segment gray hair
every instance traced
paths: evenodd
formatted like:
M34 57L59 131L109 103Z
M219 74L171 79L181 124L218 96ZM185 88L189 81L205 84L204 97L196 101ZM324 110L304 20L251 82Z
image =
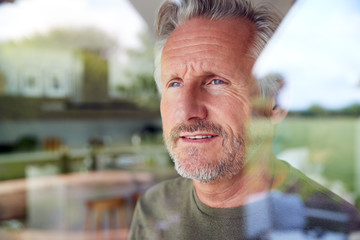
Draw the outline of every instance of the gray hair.
M161 56L163 48L168 38L177 26L193 18L200 17L217 20L231 18L241 17L250 20L255 26L255 39L249 54L253 59L257 58L276 29L280 21L279 16L274 12L270 11L268 7L262 6L255 8L251 5L250 0L165 0L161 6L158 13L156 23L156 30L157 38L155 50L155 69L154 76L159 92L161 92ZM258 82L259 88L266 88L263 83ZM260 89L260 92L267 92Z

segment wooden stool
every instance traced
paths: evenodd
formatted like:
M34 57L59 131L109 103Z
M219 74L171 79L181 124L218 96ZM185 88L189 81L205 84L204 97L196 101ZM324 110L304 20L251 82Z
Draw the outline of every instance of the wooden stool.
M114 198L110 199L105 199L89 200L86 205L87 205L86 223L85 227L87 231L92 229L92 217L94 213L96 220L96 230L100 230L104 227L105 213L107 212L109 215L109 228L116 228L116 216L118 216L119 228L128 228L129 226L128 221L126 217L126 212L127 200L123 198Z

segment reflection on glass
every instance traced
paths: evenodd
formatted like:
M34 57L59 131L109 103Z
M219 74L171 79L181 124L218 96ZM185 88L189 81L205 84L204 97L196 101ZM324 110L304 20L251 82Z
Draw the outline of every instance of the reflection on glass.
M130 239L348 239L350 233L357 239L360 227L360 214L354 205L357 197L354 167L357 163L356 125L359 114L358 109L360 102L358 84L360 73L354 62L359 63L359 46L359 3L351 0L345 7L344 1L298 1L256 64L254 71L259 88L253 88L245 67L251 61L233 53L243 45L248 36L243 18L216 19L223 13L231 12L231 16L237 15L233 1L225 3L221 11L211 12L215 8L209 0L206 6L200 5L207 1L177 1L178 5L169 2L161 8L158 18L158 53L161 57L161 69L162 101L161 110L165 142L178 172L184 178L165 182L149 190L138 202L130 232ZM289 110L288 119L276 126L277 134L274 143L272 137L272 124L280 122ZM311 179L315 179L332 190L330 191ZM223 2L218 1L215 9L221 8ZM247 115L250 101L252 116ZM244 30L241 36L235 35L240 29ZM273 147L277 156L271 156ZM300 172L297 168L307 173L309 177ZM281 158L293 163L293 167ZM264 90L260 86L266 86L268 91ZM231 11L225 6L232 6Z
M144 20L129 1L78 0L67 2L56 0L18 0L14 1L0 1L0 215L0 239L55 239L86 239L113 235L117 239L125 239L130 222L135 201L144 190L157 181L174 175L167 153L162 145L162 135L158 110L159 99L153 79L152 38ZM137 136L138 144L132 141Z
M154 182L175 176L170 159L163 145L159 112L159 97L153 77L153 40L141 17L128 1L109 1L93 0L64 2L59 0L19 0L12 3L0 3L0 239L10 239L14 236L24 239L51 239L55 236L61 239L126 238L136 201ZM230 209L226 214L241 216L241 228L233 230L248 239L346 239L354 217L350 207L342 201L325 202L325 195L333 195L325 190L320 195L312 193L319 186L312 182L310 188L296 168L327 187L344 199L360 207L360 92L359 49L360 7L356 1L297 1L253 70L258 79L277 78L282 92L276 97L278 105L290 111L285 121L278 125L273 148L278 158L291 163L294 180L262 195L251 196L246 208ZM214 233L233 231L231 224L215 225L214 216L224 214L222 210L211 210L197 198L193 188L180 189L190 192L191 199L181 199L173 205L183 209L184 215L164 211L166 205L154 211L168 216L166 220L151 223L153 232L145 232L144 236L157 238L166 231L186 226L196 226L195 209L208 214L205 220L214 223ZM268 132L268 127L255 112L254 143L263 143L262 134Z
M255 74L263 77L270 73L277 73L284 77L286 84L285 92L279 96L279 103L289 109L288 117L277 128L274 150L278 157L287 161L352 203L358 202L359 195L358 166L358 143L357 124L360 113L360 90L359 86L360 72L358 68L360 49L358 43L360 36L357 30L360 25L359 19L360 7L357 1L349 1L345 4L340 1L310 3L310 1L298 1L286 17L283 23L261 56L254 70Z

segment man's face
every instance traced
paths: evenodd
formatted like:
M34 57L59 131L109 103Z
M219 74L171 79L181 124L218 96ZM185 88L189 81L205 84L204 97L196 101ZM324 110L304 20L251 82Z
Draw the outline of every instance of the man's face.
M195 179L205 183L214 182L223 178L228 178L238 173L244 164L247 144L246 128L251 118L250 88L254 84L250 79L251 71L254 61L247 54L251 46L253 34L253 25L245 19L212 20L197 18L186 22L176 28L169 38L163 49L161 64L162 96L161 103L161 111L165 142L179 172L182 176Z

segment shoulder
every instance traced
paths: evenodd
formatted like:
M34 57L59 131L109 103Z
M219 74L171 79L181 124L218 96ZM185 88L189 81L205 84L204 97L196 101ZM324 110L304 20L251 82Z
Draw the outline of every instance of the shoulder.
M300 195L304 201L309 200L312 196L321 194L323 196L337 201L341 200L341 198L322 185L317 182L313 180L297 169L293 167L289 164L287 162L281 161L284 164L289 168L289 173L285 180L279 188L283 192L288 193L292 193Z
M284 182L279 188L280 191L286 193L297 194L302 200L305 206L308 210L308 212L316 210L323 210L334 213L341 213L336 216L341 216L342 213L349 217L349 224L350 230L360 231L360 213L358 209L354 206L327 188L315 181L308 177L303 173L297 169L292 167L287 163L283 163L288 165L290 169L288 177L286 178Z

